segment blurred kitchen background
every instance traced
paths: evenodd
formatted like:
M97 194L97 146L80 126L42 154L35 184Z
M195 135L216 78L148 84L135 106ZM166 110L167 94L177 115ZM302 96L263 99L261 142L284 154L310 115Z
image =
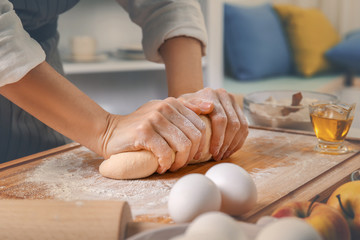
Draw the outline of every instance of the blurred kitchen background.
M60 40L59 47L60 52L64 61L64 69L69 79L98 103L107 110L113 113L128 114L144 103L149 100L163 98L167 96L167 91L164 68L161 64L150 63L145 60L134 60L130 57L122 56L119 54L119 50L128 48L141 47L141 30L138 26L131 22L127 14L115 0L81 0L74 8L60 16L59 23ZM79 62L71 59L71 39L76 36L88 36L92 37L96 40L97 46L96 53L103 56L105 54L107 58L97 59L93 61Z
M141 29L131 22L126 12L119 6L115 0L81 0L74 8L60 16L59 22L60 42L59 47L64 63L64 70L70 80L104 108L112 113L125 114L130 113L146 102L153 99L161 99L167 97L167 89L164 69L163 65L149 62L144 59L141 50ZM205 85L214 88L223 87L238 96L240 104L242 96L253 91L286 89L293 90L309 90L325 92L335 94L348 101L357 101L359 111L360 107L360 83L355 70L350 73L345 67L335 71L321 72L306 77L294 72L275 74L270 73L244 79L229 71L228 61L224 52L224 44L228 43L225 30L228 23L224 19L224 3L243 8L263 6L267 2L271 6L285 3L304 8L315 8L324 14L341 38L339 43L346 39L347 35L355 30L360 31L360 0L354 0L227 0L200 0L209 34L209 43L206 56L203 60ZM95 39L97 44L95 58L85 61L79 61L73 58L71 48L71 39L76 36L87 36ZM270 35L260 28L259 32L264 31L263 39L267 39ZM357 124L360 129L360 116L357 112ZM279 57L275 53L271 58L275 59ZM260 18L263 16L250 16L250 18Z

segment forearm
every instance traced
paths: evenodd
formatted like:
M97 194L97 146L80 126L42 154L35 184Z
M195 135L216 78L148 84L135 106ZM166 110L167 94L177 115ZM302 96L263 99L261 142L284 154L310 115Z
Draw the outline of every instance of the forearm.
M19 81L15 83L6 85L0 88L0 93L13 102L49 126L70 138L88 147L98 153L102 155L101 142L102 135L105 130L108 113L77 88L48 65L47 63L43 62L32 70Z
M165 64L168 87L168 95L174 97L178 97L183 94L188 93L195 92L203 88L203 83L202 64L201 60L202 54L201 42L193 38L185 37L177 37L166 40L159 50Z

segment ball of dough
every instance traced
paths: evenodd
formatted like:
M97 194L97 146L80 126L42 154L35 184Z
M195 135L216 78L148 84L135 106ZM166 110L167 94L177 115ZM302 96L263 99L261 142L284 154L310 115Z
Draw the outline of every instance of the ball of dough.
M99 168L99 172L105 177L116 179L135 179L144 178L149 176L156 172L158 166L158 162L157 158L154 154L149 151L145 150L140 150L142 151L125 152L113 155L108 159L102 162ZM211 136L211 123L208 117L201 115L200 117L204 122L206 126L206 140L204 150L200 159L196 160L190 160L190 164L200 163L201 162L208 161L212 157L209 151L210 142ZM172 159L174 160L175 154L173 153Z
M136 179L146 177L152 175L158 169L158 164L157 159L152 152L145 150L140 151L132 152L126 152L114 155L113 155L107 160L103 161L99 168L99 172L104 176L109 178L118 179Z
M293 217L285 217L287 218L282 218L278 220L265 226L259 233L256 238L256 240L313 240L320 240L322 239L318 232L310 225L308 223L301 219Z
M248 172L239 166L235 164L231 163L221 163L212 167L207 171L205 175L213 181L217 186L220 190L222 197L222 202L221 211L236 216L241 215L250 210L254 207L257 201L257 191L256 186L252 178Z
M188 174L181 178L175 183L170 192L168 202L168 207L169 213L171 217L176 223L180 223L189 222L199 215L206 212L213 211L219 211L221 204L221 195L219 190L213 182L208 178L201 174L197 174Z

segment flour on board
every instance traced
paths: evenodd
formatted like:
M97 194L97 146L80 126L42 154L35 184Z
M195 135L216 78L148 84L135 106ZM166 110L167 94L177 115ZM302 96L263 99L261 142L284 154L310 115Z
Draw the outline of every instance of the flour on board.
M76 200L114 200L127 201L130 205L134 216L146 214L162 215L167 214L167 203L168 195L172 186L176 180L133 180L129 181L125 180L114 180L105 178L101 176L96 168L88 164L89 152L85 147L81 147L73 151L61 154L60 156L46 158L42 163L29 173L26 179L26 183L31 183L34 187L38 186L45 189L46 194L50 197L55 199L71 201ZM87 151L87 157L79 157L79 153ZM92 161L96 161L100 159L95 153Z

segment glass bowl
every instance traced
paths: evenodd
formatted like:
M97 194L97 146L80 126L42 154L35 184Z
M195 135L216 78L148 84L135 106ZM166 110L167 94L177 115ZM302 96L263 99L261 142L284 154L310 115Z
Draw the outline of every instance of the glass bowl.
M316 102L336 102L339 100L335 95L324 93L308 91L301 91L283 90L281 91L262 91L250 93L244 97L244 113L248 120L250 125L277 128L283 128L299 130L313 131L309 114L309 104ZM299 92L301 92L302 98L298 106L292 106L293 95Z

